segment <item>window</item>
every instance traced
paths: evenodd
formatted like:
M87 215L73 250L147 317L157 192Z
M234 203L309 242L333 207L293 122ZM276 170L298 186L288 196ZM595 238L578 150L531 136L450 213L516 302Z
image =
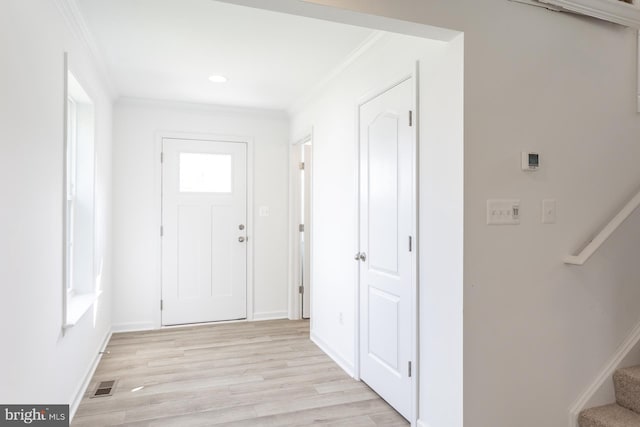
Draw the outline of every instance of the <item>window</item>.
M92 101L73 74L67 71L67 88L65 132L65 185L64 189L65 217L64 285L66 293L65 306L65 326L73 326L92 305L97 295L95 287L94 266L94 135L95 129L94 106Z
M227 154L189 153L180 153L179 164L179 182L180 192L230 193L232 190L232 156Z
M66 240L66 287L68 291L73 291L73 261L74 247L73 243L74 237L74 219L76 195L75 193L76 179L77 131L76 123L77 119L76 104L72 97L67 97L67 116L66 167L66 215L65 224L66 228L65 232Z

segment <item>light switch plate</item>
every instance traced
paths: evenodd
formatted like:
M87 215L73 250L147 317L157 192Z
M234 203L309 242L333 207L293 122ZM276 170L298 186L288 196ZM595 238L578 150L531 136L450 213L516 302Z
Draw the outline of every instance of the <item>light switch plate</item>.
M489 199L487 202L487 225L520 225L520 199Z
M557 217L557 203L555 199L544 199L542 202L542 224L552 224L556 223Z

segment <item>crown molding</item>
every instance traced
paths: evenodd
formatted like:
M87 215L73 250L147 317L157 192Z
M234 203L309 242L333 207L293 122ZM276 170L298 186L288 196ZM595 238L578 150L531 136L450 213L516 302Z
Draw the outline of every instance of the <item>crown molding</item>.
M549 4L577 13L585 15L633 28L640 29L640 7L636 4L631 4L618 0L539 0L540 2Z
M108 92L112 99L117 99L119 95L111 77L103 55L87 25L82 13L75 0L54 0L54 2L63 16L68 27L71 31L75 38L81 42L87 51L106 87Z
M347 68L354 62L382 40L388 33L376 30L366 38L351 52L345 58L345 59L327 73L322 79L290 106L287 110L291 116L298 112L324 89Z
M289 116L287 112L283 110L229 105L203 103L195 102L171 100L145 98L122 96L115 102L115 106L149 108L157 108L198 111L201 112L214 113L237 114L248 115L265 118L269 118L283 120L288 120Z

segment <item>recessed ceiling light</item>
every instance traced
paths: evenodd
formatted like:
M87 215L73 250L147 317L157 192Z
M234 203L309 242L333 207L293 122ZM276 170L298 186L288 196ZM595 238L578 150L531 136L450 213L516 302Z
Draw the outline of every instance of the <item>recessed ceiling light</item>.
M227 78L223 76L219 75L213 75L209 77L209 79L210 81L216 83L223 83L227 82Z

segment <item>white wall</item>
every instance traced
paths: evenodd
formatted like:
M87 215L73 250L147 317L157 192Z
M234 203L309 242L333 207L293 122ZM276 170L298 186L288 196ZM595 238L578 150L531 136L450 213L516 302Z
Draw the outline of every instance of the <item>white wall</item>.
M125 99L116 102L114 117L114 277L115 289L114 312L114 330L155 328L160 326L160 175L158 132L176 132L200 134L249 136L254 138L254 212L250 212L254 220L254 230L247 230L254 243L254 318L287 317L287 281L288 161L289 123L285 113L253 110L229 109L188 104ZM261 218L257 213L260 206L269 206L270 216Z
M111 128L111 100L82 45L67 27L63 16L51 0L7 0L0 7L0 50L2 57L0 71L0 193L3 199L0 209L0 335L2 341L0 399L4 403L52 403L71 404L82 390L82 384L110 331L111 315ZM63 51L68 51L72 70L96 105L96 221L95 262L98 269L102 264L101 279L103 293L92 311L88 312L73 328L62 334L63 214L63 106L65 101Z
M450 414L440 419L443 425L456 425L462 414L462 236L463 210L462 75L462 38L446 43L387 33L371 48L356 60L295 115L292 122L293 135L298 135L313 126L314 177L313 182L313 246L312 337L348 371L353 371L355 360L354 337L357 319L353 318L356 299L357 264L352 255L358 251L357 231L357 138L356 107L363 96L383 89L415 69L415 63L419 60L420 102L419 139L420 187L420 240L425 243L420 245L421 299L420 323L422 332L421 349L440 348L439 352L421 351L420 375L430 381L420 381L424 413L444 412Z
M639 320L640 292L636 240L625 239L622 231L584 268L564 266L561 259L578 248L609 219L640 186L640 173L636 162L640 155L640 121L636 112L636 31L590 19L501 0L419 1L309 0L317 3L464 31L464 189L464 424L475 427L516 426L568 426L568 409ZM488 198L521 198L522 225L511 227L486 226L485 203ZM520 172L519 154L526 149L541 153L542 170L532 174ZM553 225L540 224L540 203L543 198L558 199L559 221ZM423 410L420 418L431 427L462 425L446 423L450 416L445 409Z

